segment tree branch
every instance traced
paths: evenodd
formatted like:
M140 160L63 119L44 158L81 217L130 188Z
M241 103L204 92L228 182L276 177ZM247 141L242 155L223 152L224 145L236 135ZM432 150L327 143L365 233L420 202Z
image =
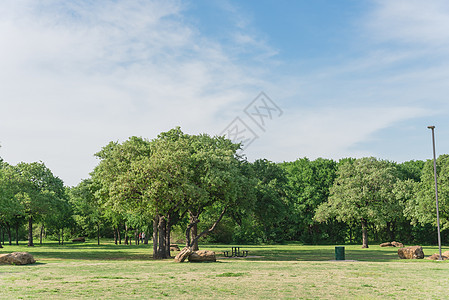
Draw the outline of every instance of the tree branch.
M202 232L197 236L193 239L189 245L189 247L191 247L202 237L208 234L213 231L218 224L219 223L226 212L228 206L225 206L219 217L210 228Z

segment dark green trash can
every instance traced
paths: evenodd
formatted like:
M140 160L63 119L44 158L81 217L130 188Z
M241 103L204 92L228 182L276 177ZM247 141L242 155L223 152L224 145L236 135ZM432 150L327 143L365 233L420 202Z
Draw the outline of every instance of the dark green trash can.
M335 249L335 260L345 260L345 247L341 246L336 246Z

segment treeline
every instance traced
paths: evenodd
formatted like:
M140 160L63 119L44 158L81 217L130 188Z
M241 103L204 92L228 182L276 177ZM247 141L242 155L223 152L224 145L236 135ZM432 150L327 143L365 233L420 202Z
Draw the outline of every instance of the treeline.
M99 163L92 172L90 178L82 181L78 186L69 188L42 163L22 163L12 166L0 160L0 225L3 244L17 243L27 235L29 247L34 245L33 237L58 239L62 244L65 239L79 236L96 237L114 237L116 243L130 243L133 238L137 244L140 231L146 233L146 244L152 238L155 259L170 256L170 242L173 238L182 239L188 247L197 248L199 239L223 243L280 243L288 241L298 241L309 244L328 243L360 243L367 248L369 239L376 242L398 240L404 243L436 244L436 212L432 161L412 161L396 163L371 157L358 159L347 158L337 161L321 158L314 160L302 158L292 162L274 163L263 159L250 163L238 154L239 146L222 137L211 137L205 134L189 136L176 127L151 141L133 136L123 143L111 142L96 153ZM449 225L449 155L441 155L437 161L439 186L440 218L443 231L443 243L447 235L445 230Z

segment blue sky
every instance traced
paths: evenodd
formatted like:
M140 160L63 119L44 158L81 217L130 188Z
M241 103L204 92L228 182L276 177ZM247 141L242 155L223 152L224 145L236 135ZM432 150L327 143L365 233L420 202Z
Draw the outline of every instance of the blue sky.
M414 159L429 159L432 155L430 131L425 127L432 124L436 126L437 153L448 153L449 63L449 4L442 0L420 1L416 0L270 1L192 1L59 1L5 0L0 7L0 105L0 156L10 163L42 161L69 185L75 185L90 172L98 162L93 155L110 141L122 141L133 135L151 138L178 125L187 133L221 134L238 117L257 138L243 150L249 160L265 158L278 162L304 157L314 159L318 157L332 158L374 156L399 162ZM260 128L246 112L263 91L279 109Z

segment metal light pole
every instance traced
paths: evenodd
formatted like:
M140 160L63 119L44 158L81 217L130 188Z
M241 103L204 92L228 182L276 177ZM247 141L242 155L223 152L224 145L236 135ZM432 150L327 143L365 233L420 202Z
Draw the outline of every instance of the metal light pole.
M432 130L432 134L433 152L434 172L435 186L436 203L437 223L438 236L439 254L439 259L437 260L442 260L441 243L440 229L439 212L438 196L437 179L436 160L435 142L435 138L434 133L435 126L428 126L428 128Z

